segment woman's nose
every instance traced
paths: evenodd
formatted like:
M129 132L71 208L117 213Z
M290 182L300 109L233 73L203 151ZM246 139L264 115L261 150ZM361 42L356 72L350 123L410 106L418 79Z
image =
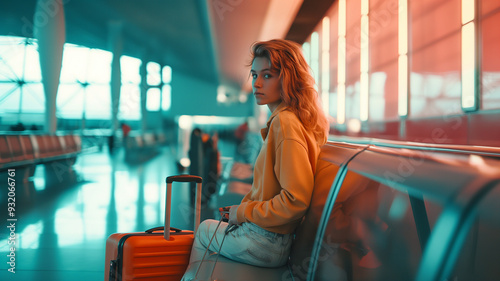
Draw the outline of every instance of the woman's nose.
M256 77L258 78L255 78L253 82L254 88L258 88L262 87L262 81L260 77Z

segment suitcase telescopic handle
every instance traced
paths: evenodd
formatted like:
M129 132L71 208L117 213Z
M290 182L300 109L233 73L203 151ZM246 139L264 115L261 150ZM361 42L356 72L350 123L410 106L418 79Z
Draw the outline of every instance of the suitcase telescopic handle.
M166 180L167 184L175 181L178 182L191 182L202 183L202 179L200 176L190 175L177 175L175 176L168 176Z
M179 182L196 182L197 184L195 200L194 221L194 232L196 232L200 223L201 205L201 200L202 178L194 175L177 175L175 176L170 176L166 178L167 187L166 196L165 218L164 235L165 240L170 240L170 231L171 209L171 186L174 181Z

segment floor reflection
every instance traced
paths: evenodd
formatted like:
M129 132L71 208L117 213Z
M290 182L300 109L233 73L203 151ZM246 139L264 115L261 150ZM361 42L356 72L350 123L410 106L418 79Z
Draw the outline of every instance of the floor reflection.
M0 270L0 280L103 280L104 270L105 240L111 234L117 232L141 232L149 228L162 225L164 221L166 177L177 173L174 157L170 149L164 148L161 154L142 164L128 165L123 161L124 157L122 150L109 155L106 151L80 155L74 165L59 163L37 167L32 178L26 181L16 178L16 253L16 275L6 271L10 267L6 262L9 258L2 254ZM193 229L192 209L189 205L189 191L187 185L178 184L172 191L172 226L187 229ZM9 250L8 233L2 230L0 238L0 248L3 254ZM2 229L6 229L7 218L6 212L1 211ZM7 191L0 195L0 199L5 202L7 197Z

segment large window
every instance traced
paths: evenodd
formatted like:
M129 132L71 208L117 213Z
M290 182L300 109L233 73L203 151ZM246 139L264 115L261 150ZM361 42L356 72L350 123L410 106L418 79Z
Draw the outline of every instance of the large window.
M120 95L120 99L118 119L123 120L139 120L141 117L141 100L140 87L141 81L140 68L142 63L141 60L133 57L126 56L122 56L120 60L121 66L121 73L122 83Z
M111 113L110 79L112 55L110 52L97 49L91 49L86 47L69 44L65 44L64 48L63 59L59 89L57 97L57 114L59 118L70 119L111 119Z
M147 100L146 107L148 111L154 111L156 112L160 110L161 106L161 98L162 100L161 91L162 78L161 73L161 68L160 64L153 62L148 62L146 67L147 73L147 82L148 86L147 95Z
M162 106L162 110L165 111L169 110L171 106L171 87L170 85L172 77L172 70L170 66L164 66L162 70L162 80L163 84L162 91L162 101L161 99Z
M113 54L108 51L70 44L65 44L63 54L60 82L56 99L56 115L58 119L93 120L110 120L112 114L111 85L111 69ZM45 110L45 98L41 75L40 65L36 39L7 36L0 36L0 124L8 126L21 122L28 126L33 125L43 125ZM137 120L141 118L141 70L142 60L123 55L120 59L121 75L121 88L118 117L121 120ZM169 110L171 101L171 68L151 61L146 67L147 95L146 106L149 111Z
M0 122L3 124L13 124L19 122L30 124L37 123L40 121L39 114L44 112L45 104L45 99L41 82L41 74L37 49L37 41L30 38L26 38L6 36L0 36Z

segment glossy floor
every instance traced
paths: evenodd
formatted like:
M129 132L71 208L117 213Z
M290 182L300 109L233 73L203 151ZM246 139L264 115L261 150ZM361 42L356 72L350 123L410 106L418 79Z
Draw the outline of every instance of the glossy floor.
M1 205L4 209L1 213L0 250L1 248L0 280L41 280L45 281L66 280L104 280L105 240L113 232L135 232L162 225L164 220L165 188L165 177L178 173L172 151L166 146L159 155L141 164L125 164L123 152L119 150L110 155L107 150L79 156L72 170L65 170L64 166L54 169L52 173L47 172L47 167L38 166L32 180L24 183L16 178L15 207L15 222L7 214L7 185L2 184ZM173 188L172 201L172 226L192 230L192 222L188 188ZM13 264L8 264L11 254L10 247L15 247L15 274L8 271ZM7 183L7 175L3 173L1 181ZM8 240L11 233L15 234L15 239Z

